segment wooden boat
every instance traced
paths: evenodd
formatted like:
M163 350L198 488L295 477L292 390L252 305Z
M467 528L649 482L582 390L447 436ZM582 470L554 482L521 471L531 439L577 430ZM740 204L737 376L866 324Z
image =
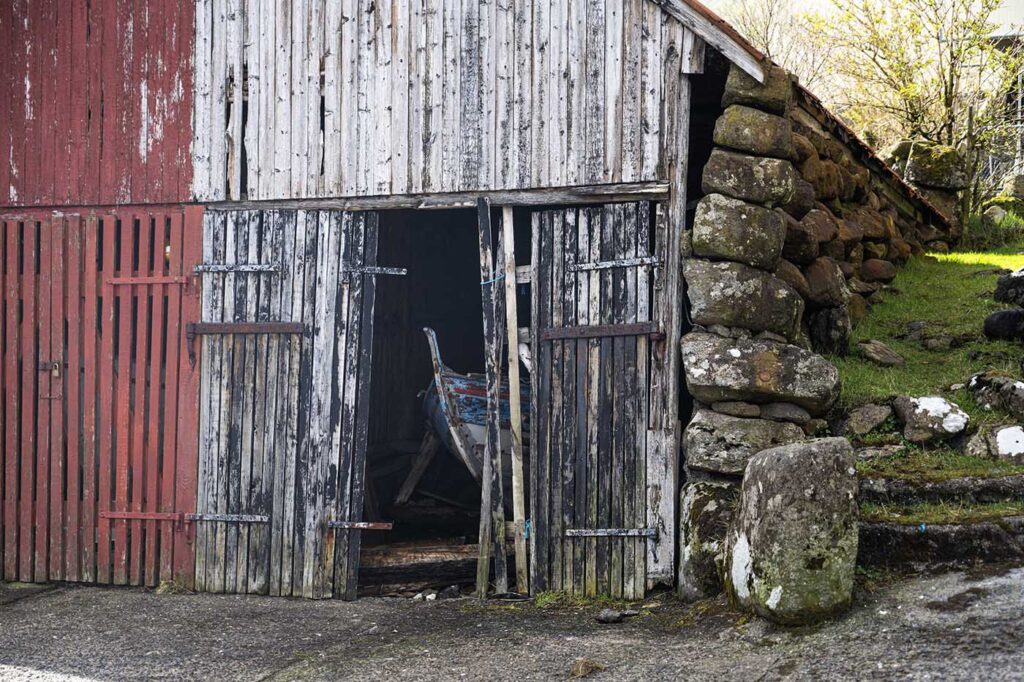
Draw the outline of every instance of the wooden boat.
M441 357L435 333L431 328L425 328L433 364L434 378L424 397L424 412L428 423L448 450L461 460L479 484L482 476L486 432L487 398L486 376L482 374L461 374L446 366ZM506 501L511 502L511 460L510 456L511 432L508 382L504 381L500 387L500 441L503 454L503 487L506 491ZM524 407L523 416L524 464L528 463L528 452L530 388L527 380L521 382L521 403Z

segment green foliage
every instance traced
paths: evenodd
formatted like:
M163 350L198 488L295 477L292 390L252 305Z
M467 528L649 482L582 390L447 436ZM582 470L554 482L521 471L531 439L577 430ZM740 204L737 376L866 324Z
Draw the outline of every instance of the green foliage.
M895 479L918 483L935 482L965 477L991 478L1019 474L1024 474L1024 466L1014 465L1006 461L975 457L961 453L947 447L928 449L908 444L899 454L857 462L857 473L864 478L876 478Z
M614 598L608 595L600 595L592 597L586 597L562 591L545 591L537 594L534 598L534 604L537 608L546 609L591 608L623 608L629 605L628 601Z
M960 244L961 248L972 251L983 251L1007 247L1024 241L1024 217L1024 210L1019 213L1010 213L997 223L987 220L980 216L971 216L966 222L964 234ZM1011 200L1020 204L1023 210L1024 203L1017 200ZM994 200L985 205L993 205Z
M883 505L871 503L862 503L860 507L861 520L871 522L887 522L911 525L924 524L938 525L943 524L964 524L998 520L1008 516L1024 515L1024 501L1013 500L986 504L968 504L960 502L947 502L923 503L912 505Z
M966 410L975 424L989 423L1002 417L978 407L969 390L949 391L950 385L964 382L976 372L992 369L1018 375L1021 353L1019 344L986 341L982 334L984 318L1003 307L990 297L996 278L994 274L979 276L973 274L985 270L1024 267L1024 251L1018 246L982 253L955 253L931 259L915 258L901 271L894 283L899 292L886 295L854 332L849 357L831 359L839 369L842 381L841 407L849 408L872 402L885 402L898 395L945 395ZM943 333L968 339L963 346L944 352L926 351L919 342L896 339L912 321L926 321L926 334ZM879 340L889 345L907 360L901 367L880 367L860 355L856 342L870 339ZM972 352L982 353L976 360L969 357Z

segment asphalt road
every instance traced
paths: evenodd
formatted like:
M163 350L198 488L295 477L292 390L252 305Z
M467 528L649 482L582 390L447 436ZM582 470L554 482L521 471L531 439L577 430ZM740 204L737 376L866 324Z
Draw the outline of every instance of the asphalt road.
M612 626L595 622L596 608L540 609L532 605L501 603L482 606L470 598L430 602L377 598L352 603L205 595L162 595L139 589L66 587L21 589L0 586L0 680L94 679L99 680L178 679L241 680L271 679L436 680L564 680L580 658L604 668L588 675L593 680L922 679L1024 680L1024 568L1014 568L969 575L960 573L900 580L874 592L859 592L855 608L839 621L800 630L781 629L731 611L720 601L684 606L665 596L650 600L639 616Z

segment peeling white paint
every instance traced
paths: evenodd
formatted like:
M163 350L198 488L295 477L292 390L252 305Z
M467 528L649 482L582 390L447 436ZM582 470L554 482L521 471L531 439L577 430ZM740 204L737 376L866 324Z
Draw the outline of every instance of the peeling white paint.
M148 96L148 84L146 79L143 79L140 84L140 122L138 152L141 160L145 162L147 158L149 149L149 121Z
M749 596L749 581L751 570L751 561L749 544L745 534L740 534L733 548L730 575L736 595L740 600L746 600Z
M999 454L1005 456L1017 456L1024 455L1024 427L1018 426L1012 426L1000 429L996 433L996 442Z

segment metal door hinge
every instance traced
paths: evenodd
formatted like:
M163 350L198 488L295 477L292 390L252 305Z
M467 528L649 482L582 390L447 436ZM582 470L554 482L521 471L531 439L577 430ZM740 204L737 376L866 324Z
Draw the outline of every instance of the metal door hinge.
M602 529L568 529L564 532L566 537L643 537L657 539L659 531L655 528L604 528Z
M356 530L393 530L393 522L368 522L346 521L329 521L328 528L333 529Z
M364 266L352 268L343 268L342 275L343 279L348 280L357 275L384 276L406 276L408 273L407 269L402 268L371 266Z
M269 515L241 514L194 513L189 513L184 515L187 522L213 522L236 523L269 523L270 519Z

